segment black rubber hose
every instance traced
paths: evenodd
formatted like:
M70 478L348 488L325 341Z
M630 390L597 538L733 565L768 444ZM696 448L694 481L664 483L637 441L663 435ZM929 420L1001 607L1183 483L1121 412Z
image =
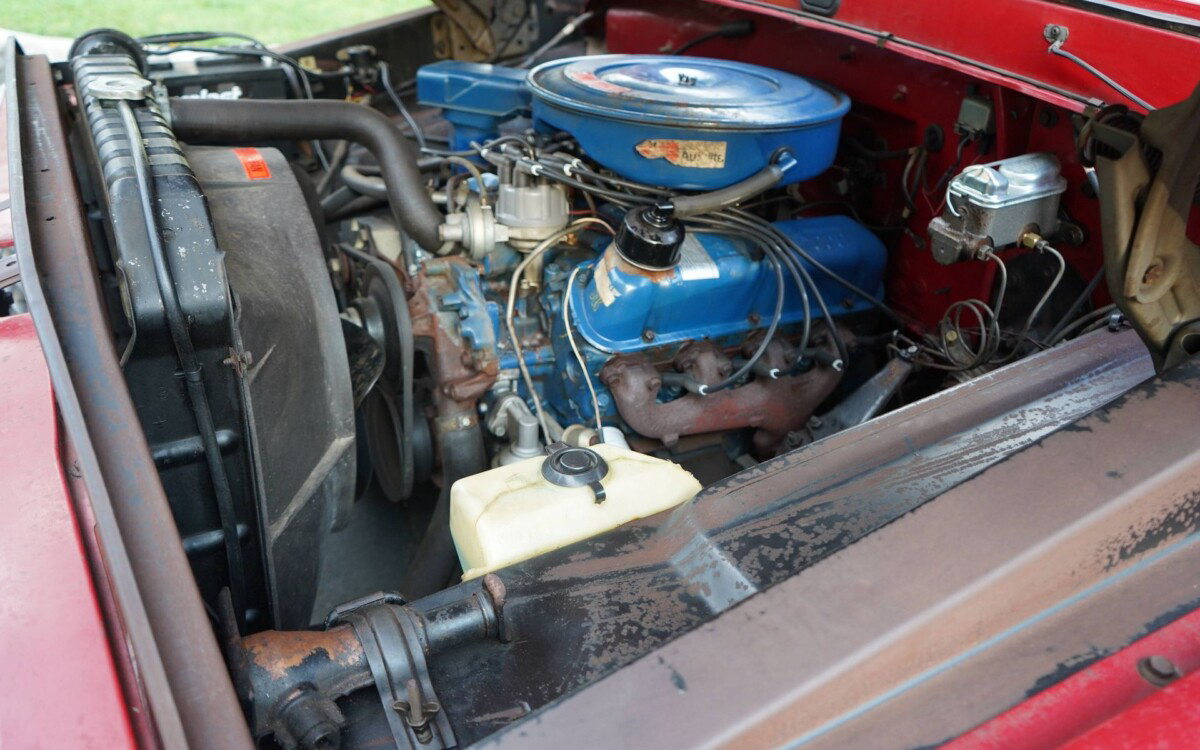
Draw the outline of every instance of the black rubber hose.
M367 196L355 194L347 188L345 189L353 196L347 201L343 202L334 210L327 212L325 216L327 221L334 222L350 218L359 214L374 210L382 206L385 201ZM410 260L406 252L406 261Z
M426 191L418 166L418 153L390 119L377 111L354 103L332 100L300 101L198 99L171 98L170 104L173 129L181 140L196 143L242 144L255 141L288 140L341 139L357 142L368 149L380 164L392 210L399 225L427 251L436 252L441 245L439 230L443 217Z
M442 460L443 483L437 504L425 534L406 573L401 592L410 602L444 589L453 574L457 563L457 555L449 529L450 490L454 482L461 478L487 470L487 462L482 433L477 423L470 419L470 426L439 431L438 441Z
M346 186L340 186L322 199L320 206L323 223L328 223L346 206L357 199L365 197Z
M341 169L340 176L344 185L359 194L382 199L387 197L387 190L386 183L378 177L364 175L355 165L347 165Z

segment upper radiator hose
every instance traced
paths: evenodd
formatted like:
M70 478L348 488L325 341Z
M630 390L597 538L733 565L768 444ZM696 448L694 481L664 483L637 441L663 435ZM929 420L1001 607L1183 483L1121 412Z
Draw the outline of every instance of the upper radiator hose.
M256 140L296 140L343 139L356 142L368 149L378 160L392 210L398 223L424 249L434 253L442 244L437 233L443 217L426 191L417 164L418 154L396 126L380 112L358 104L335 100L295 101L171 98L170 105L172 128L180 139L192 143L233 144Z

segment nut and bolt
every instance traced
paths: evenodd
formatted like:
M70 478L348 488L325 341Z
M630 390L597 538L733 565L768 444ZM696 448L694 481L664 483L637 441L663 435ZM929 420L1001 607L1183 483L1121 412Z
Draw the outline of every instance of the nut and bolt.
M432 740L432 727L430 723L431 717L440 710L440 706L435 702L425 702L422 697L419 682L414 678L408 680L406 684L407 692L407 700L397 700L393 705L393 709L404 716L406 722L420 743L427 744Z
M1163 655L1152 655L1139 660L1137 667L1138 672L1147 682L1160 687L1164 686L1181 676L1179 669L1173 662Z
M1046 41L1053 43L1061 43L1065 42L1069 35L1069 31L1068 27L1057 24L1049 24L1044 27L1043 36Z
M641 336L643 340L648 343L653 342L655 339L656 333L651 329L647 328L642 332Z

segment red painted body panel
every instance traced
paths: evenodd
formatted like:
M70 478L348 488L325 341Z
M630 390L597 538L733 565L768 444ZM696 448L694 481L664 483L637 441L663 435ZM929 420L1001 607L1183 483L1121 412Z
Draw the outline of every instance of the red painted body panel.
M1078 109L1078 104L1052 94L1031 81L1089 98L1135 105L1071 61L1048 55L1043 30L1048 23L1068 27L1070 34L1064 48L1101 70L1158 108L1184 99L1196 85L1196 64L1200 57L1200 38L1155 28L1131 21L1043 0L1007 0L1003 2L962 2L958 0L924 0L914 3L844 1L833 20L844 25L843 32L875 44L877 32L886 32L892 39L885 46L917 59L930 61ZM798 0L764 0L752 4L738 0L710 0L719 4L778 14L804 26L827 26L823 19L793 14L800 4ZM1181 3L1173 12L1188 11ZM855 28L875 32L865 35Z
M1200 611L1193 611L1115 654L1034 695L1030 699L944 746L950 750L1039 750L1064 746L1075 748L1167 748L1196 746L1193 739L1200 736L1200 657ZM1185 676L1164 688L1155 687L1140 676L1137 665L1141 659L1154 655L1167 657Z
M1200 743L1200 673L1194 673L1169 686L1064 746L1064 750L1166 750L1195 747Z
M0 435L4 465L0 488L0 659L0 748L115 748L135 746L104 623L97 602L61 464L57 414L49 375L30 315L0 318Z

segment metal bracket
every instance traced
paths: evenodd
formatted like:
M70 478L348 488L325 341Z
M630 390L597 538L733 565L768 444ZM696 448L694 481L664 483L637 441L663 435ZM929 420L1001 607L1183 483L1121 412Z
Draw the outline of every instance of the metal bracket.
M363 606L344 613L341 617L352 625L361 644L382 702L390 729L398 747L411 749L443 750L457 746L448 718L442 711L430 678L420 626L415 615L407 607L391 606Z
M506 586L496 575L488 574L481 579L475 589L461 598L422 613L406 605L399 595L380 592L353 600L335 608L326 619L326 631L344 621L352 626L379 694L393 738L401 749L441 750L456 747L456 739L432 684L427 660L438 653L464 643L492 637L507 643L511 638L504 616Z
M1187 225L1196 185L1200 175L1200 86L1187 100L1147 115L1136 137L1097 124L1093 136L1120 156L1096 154L1107 281L1113 299L1148 347L1160 373L1200 352L1200 248L1187 237ZM1160 153L1157 170L1147 158L1147 151Z
M878 415L912 373L914 366L907 358L898 357L889 361L887 365L833 409L819 418L810 419L809 429L815 441L865 422Z

